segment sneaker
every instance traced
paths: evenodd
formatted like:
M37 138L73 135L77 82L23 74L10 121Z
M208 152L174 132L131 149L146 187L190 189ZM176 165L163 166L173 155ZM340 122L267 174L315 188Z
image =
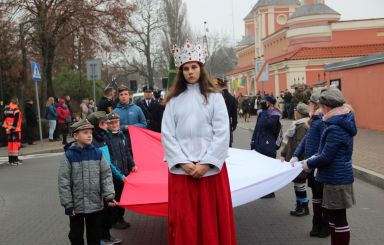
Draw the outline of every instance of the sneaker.
M115 238L111 236L110 237L108 241L111 243L109 244L121 244L122 242L122 240L118 238Z
M113 228L118 229L126 229L130 227L130 223L123 221L119 221L112 225Z

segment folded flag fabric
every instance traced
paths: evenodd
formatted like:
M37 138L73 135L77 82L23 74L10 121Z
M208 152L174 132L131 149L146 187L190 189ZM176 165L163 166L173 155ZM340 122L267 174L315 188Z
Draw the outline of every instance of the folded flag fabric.
M168 216L168 167L164 160L164 156L163 147L161 141L161 134L140 127L130 126L129 133L131 138L134 160L138 167L138 171L130 174L124 188L119 205L130 210L140 213L157 216ZM229 150L229 156L226 160L232 197L233 206L236 207L254 201L265 195L278 190L285 186L298 176L302 170L300 164L296 164L293 168L289 163L267 157L254 151L231 148Z

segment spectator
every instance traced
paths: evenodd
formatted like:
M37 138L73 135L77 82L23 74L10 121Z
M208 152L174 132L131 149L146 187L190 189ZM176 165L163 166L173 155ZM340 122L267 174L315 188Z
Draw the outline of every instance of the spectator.
M107 86L104 90L104 94L102 98L100 99L98 104L97 105L97 110L100 111L104 111L108 114L109 113L116 107L114 99L116 90L112 87Z
M72 121L72 118L69 110L66 104L64 99L60 99L59 102L57 110L58 117L57 124L58 131L62 136L62 143L63 145L67 144L67 137L69 130L69 125Z
M54 132L56 128L57 114L56 108L54 104L54 99L53 97L49 97L46 104L46 117L49 122L49 141L52 142L54 141Z
M148 129L153 130L154 130L153 124L153 118L154 110L156 106L155 101L153 98L153 89L150 87L145 86L143 89L144 93L144 99L140 101L139 101L137 105L140 107L143 112L147 122L147 125Z
M89 112L88 104L89 106L89 100L88 98L84 98L82 101L81 105L80 103L81 115L81 119L86 119L90 113Z
M35 131L37 124L37 117L35 111L33 107L33 101L29 99L27 99L25 105L25 109L26 129L26 133L27 143L30 145L35 145L36 143L34 142L35 138Z
M94 112L98 110L97 109L93 99L87 99L89 100L88 109L88 115L89 115Z

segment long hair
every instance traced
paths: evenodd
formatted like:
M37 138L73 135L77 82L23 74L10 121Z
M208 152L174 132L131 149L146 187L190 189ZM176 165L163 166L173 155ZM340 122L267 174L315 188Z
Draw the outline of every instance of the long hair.
M219 92L219 91L215 85L209 77L205 69L203 64L198 63L200 67L200 76L198 81L200 89L200 93L204 96L205 100L205 103L208 103L208 99L209 93L215 93ZM182 93L187 89L187 85L188 83L183 74L183 64L179 69L178 73L174 81L172 86L169 91L165 100L165 104L169 102L172 98L179 96Z
M314 110L312 112L310 118L307 122L308 127L309 129L312 125L312 121L313 122L315 116L315 112L320 108L319 104L315 104Z
M54 98L53 97L49 97L46 103L46 107L51 106L49 105L54 104Z

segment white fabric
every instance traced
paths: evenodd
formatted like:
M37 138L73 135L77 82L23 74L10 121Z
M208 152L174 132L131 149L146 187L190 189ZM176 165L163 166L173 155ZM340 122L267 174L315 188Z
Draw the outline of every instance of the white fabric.
M293 168L290 163L267 157L255 151L229 148L229 153L230 157L226 159L233 204L234 207L248 203L258 199L261 197L278 190L285 186L298 176L303 169L300 163L296 163Z
M224 99L221 93L210 93L207 104L204 97L200 92L199 84L188 84L186 91L174 98L167 104L162 121L162 141L164 148L165 160L167 161L170 172L176 174L187 175L181 168L176 168L176 164L192 162L199 162L203 164L212 164L215 168L210 168L204 176L210 176L219 173L225 160L228 156L229 138L228 114Z

